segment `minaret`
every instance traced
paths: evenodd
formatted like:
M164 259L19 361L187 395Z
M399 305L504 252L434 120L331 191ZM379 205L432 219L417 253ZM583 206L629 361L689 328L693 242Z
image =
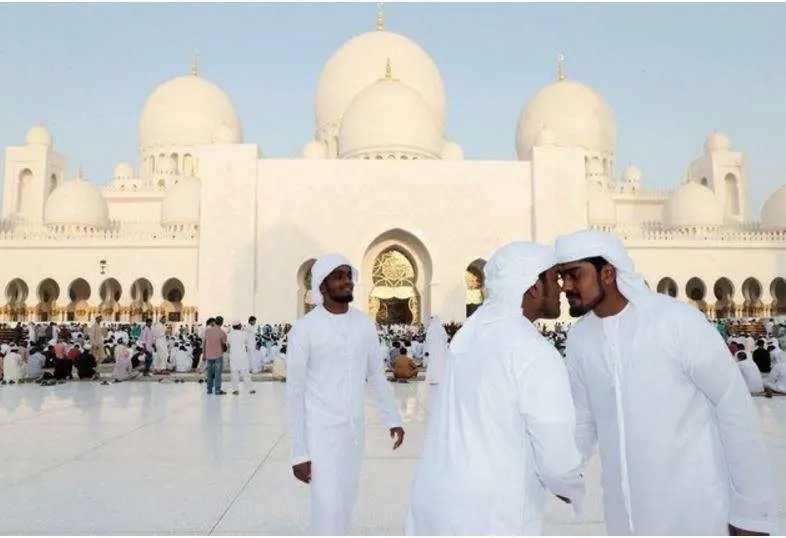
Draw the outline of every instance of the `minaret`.
M565 58L563 54L559 54L557 61L558 77L558 82L566 79L565 71Z
M378 31L384 31L384 19L383 2L377 2L376 29Z
M198 76L199 69L198 62L199 53L200 52L196 51L192 60L191 68L190 70L190 74L195 77Z

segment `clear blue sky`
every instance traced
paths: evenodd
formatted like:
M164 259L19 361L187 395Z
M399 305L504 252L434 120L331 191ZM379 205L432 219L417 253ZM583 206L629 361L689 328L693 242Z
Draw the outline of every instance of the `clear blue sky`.
M764 198L785 182L782 153L786 147L786 5L550 4L385 4L386 28L414 39L432 56L443 76L448 98L448 136L462 145L469 159L515 159L514 127L525 102L554 79L556 55L565 53L568 76L600 91L615 111L618 127L617 172L630 162L639 165L649 187L670 187L679 183L690 160L700 155L705 137L715 129L729 134L733 147L748 153L752 196L750 207L756 219ZM376 5L372 4L234 4L0 5L0 147L22 144L27 129L41 119L53 133L57 150L69 156L72 177L81 162L92 182L107 183L117 162L137 162L137 120L146 97L159 83L188 72L194 50L200 50L200 73L227 92L242 116L245 140L256 142L269 158L297 157L314 130L313 111L317 78L326 60L345 40L374 28Z

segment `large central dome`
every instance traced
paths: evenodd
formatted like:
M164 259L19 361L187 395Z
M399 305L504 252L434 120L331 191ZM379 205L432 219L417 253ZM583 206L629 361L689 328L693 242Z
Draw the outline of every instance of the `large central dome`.
M522 113L518 124L516 138L517 152L520 159L526 159L540 132L545 128L555 133L556 145L563 147L579 147L598 154L610 157L614 155L617 135L615 118L610 107L599 93L580 83L562 77L559 81L544 88L531 100Z
M420 94L433 113L441 132L444 128L446 101L442 78L435 63L421 47L406 37L384 30L377 30L357 36L346 43L328 60L321 74L318 84L316 102L316 124L320 134L336 135L343 115L349 105L359 93L379 80L380 68L388 59L396 68L396 78Z
M214 84L194 74L172 79L155 89L144 105L139 124L139 135L140 149L144 150L164 146L190 146L211 144L214 132L221 126L227 127L237 140L242 140L242 129L240 120L234 107L228 96Z

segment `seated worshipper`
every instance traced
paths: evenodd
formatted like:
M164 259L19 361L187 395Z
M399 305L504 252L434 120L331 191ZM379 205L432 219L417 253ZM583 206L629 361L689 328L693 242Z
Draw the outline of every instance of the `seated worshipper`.
M769 373L771 369L771 359L770 354L764 346L764 341L760 339L757 341L755 350L753 352L753 361L761 373Z
M777 532L778 512L774 479L756 405L720 334L699 310L683 301L650 290L618 236L598 230L584 230L556 237L555 246L564 291L572 317L580 317L568 334L566 361L576 413L576 443L586 463L599 451L606 532L610 535L746 535Z
M231 376L232 392L235 395L239 395L239 384L241 376L245 388L251 395L255 393L249 371L250 369L250 358L247 346L249 339L248 333L242 327L240 320L236 320L231 324L232 328L227 337L227 341Z
M96 377L97 371L96 372L97 362L89 347L86 347L77 357L74 363L77 369L77 373L80 380L91 379Z
M399 355L392 362L393 379L401 383L407 383L407 380L417 377L418 373L418 368L414 360L408 356L406 347L403 346L399 348Z
M134 370L131 357L131 350L123 345L118 343L115 350L115 359L116 361L113 370L113 377L115 382L120 382L133 379L140 374Z
M23 358L19 352L19 348L15 345L12 345L5 356L4 363L4 381L10 384L17 383L24 378L24 375L26 370Z
M749 390L752 395L759 395L764 393L764 387L761 374L755 363L748 359L747 354L743 351L740 351L736 354L737 364Z
M285 382L286 380L286 364L285 360L287 347L282 345L280 353L276 352L275 357L272 362L272 376L273 380Z
M187 351L185 343L184 343L174 350L175 370L178 373L189 373L192 368L192 359L189 355Z
M778 348L770 346L769 350L771 355L772 363L772 368L767 380L764 383L765 390L769 390L773 393L780 395L786 395L786 353Z
M55 380L60 381L69 380L73 379L73 361L67 357L67 355L60 358L57 358L54 367L53 373Z
M399 356L400 349L402 345L399 341L394 341L391 348L388 356L386 360L386 366L390 367L395 359Z
M54 345L49 344L44 352L45 360L45 368L53 368L56 362L56 358L54 349Z
M142 344L137 344L136 350L132 357L132 365L135 370L141 368L144 376L148 376L150 374L150 370L153 363L153 354Z
M37 381L42 378L44 373L43 370L46 360L44 355L38 346L34 346L31 350L31 354L28 358L27 365L27 378L33 380Z
M466 321L451 343L449 360L431 409L422 455L415 475L406 527L407 535L539 535L542 530L548 491L571 503L577 514L581 512L585 487L580 473L581 457L574 440L574 410L565 362L533 324L538 318L556 319L560 313L560 290L553 249L536 243L516 242L502 247L490 258L484 269L487 299Z

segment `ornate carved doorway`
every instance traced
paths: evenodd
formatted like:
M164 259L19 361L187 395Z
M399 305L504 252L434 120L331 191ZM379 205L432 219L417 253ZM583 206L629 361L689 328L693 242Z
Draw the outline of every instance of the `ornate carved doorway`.
M380 324L386 325L395 324L411 324L420 320L420 298L416 286L417 276L415 266L409 257L401 250L395 247L391 247L380 253L375 259L372 272L373 287L369 295L369 314Z

